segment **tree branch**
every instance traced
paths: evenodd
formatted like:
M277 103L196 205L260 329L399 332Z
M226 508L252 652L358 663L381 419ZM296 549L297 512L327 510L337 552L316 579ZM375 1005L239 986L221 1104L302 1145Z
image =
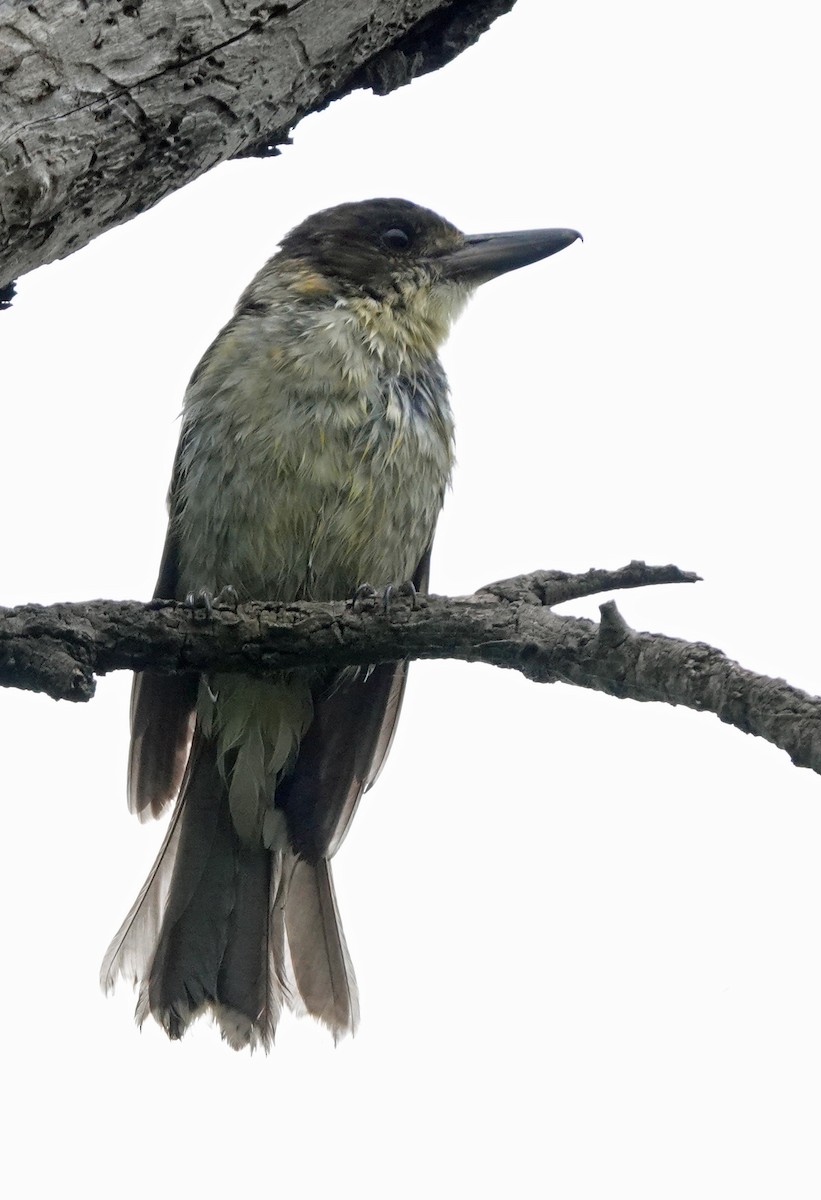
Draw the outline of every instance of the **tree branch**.
M386 606L382 595L352 603L246 603L235 609L216 606L211 612L170 601L107 601L0 609L0 685L40 691L58 699L87 700L94 694L95 675L119 669L149 669L163 673L234 671L257 674L319 663L331 669L408 658L450 658L511 668L540 683L559 681L639 701L656 701L714 713L725 723L765 739L788 753L794 763L821 773L821 701L783 682L749 672L709 645L631 630L611 600L601 606L601 623L555 613L550 606L606 590L695 581L699 578L672 566L652 567L636 561L616 571L594 570L578 575L546 570L489 585L471 596L453 598L392 596Z
M38 0L38 4L9 0L0 13L0 304L10 302L14 277L77 250L101 232L127 220L218 163L238 156L275 154L299 120L353 90L367 86L382 94L442 65L472 43L514 0L285 0L224 0L218 5L191 0Z

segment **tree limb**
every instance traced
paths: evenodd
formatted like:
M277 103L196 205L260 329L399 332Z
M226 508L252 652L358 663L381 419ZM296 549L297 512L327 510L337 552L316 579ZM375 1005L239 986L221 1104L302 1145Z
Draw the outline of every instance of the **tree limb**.
M101 232L127 220L218 163L238 156L275 154L299 120L358 87L371 87L381 95L449 61L477 38L515 0L293 0L224 0L218 5L193 0L38 0L37 4L8 0L0 10L0 304L10 302L14 277L81 248Z
M537 683L563 682L639 701L656 701L714 713L724 722L768 741L787 752L794 763L821 773L821 701L783 682L749 672L709 645L631 630L611 600L601 606L601 623L555 613L550 606L603 591L665 583L694 582L699 578L672 566L652 567L636 561L616 571L594 570L578 575L546 570L489 585L471 596L453 598L392 596L386 605L382 595L350 603L249 603L233 608L200 609L172 601L103 601L0 609L0 685L40 691L58 699L87 700L93 695L96 675L119 669L149 669L164 673L232 671L259 674L316 663L332 668L409 658L451 658L515 669Z

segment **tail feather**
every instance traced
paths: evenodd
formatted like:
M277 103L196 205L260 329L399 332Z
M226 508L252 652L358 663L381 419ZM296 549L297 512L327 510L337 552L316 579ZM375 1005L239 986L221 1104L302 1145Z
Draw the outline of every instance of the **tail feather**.
M242 846L238 855L235 902L229 921L226 944L217 979L215 1014L223 1036L235 1048L258 1044L266 1048L272 1044L283 1001L283 989L276 984L275 959L271 944L271 933L274 917L271 907L273 855L265 849L253 849Z
M100 981L103 990L109 995L120 977L137 986L146 974L154 955L170 888L179 843L184 807L182 799L175 810L156 860L134 904L108 947L101 966Z
M329 860L323 858L314 863L298 858L293 867L285 904L285 924L295 982L306 1010L326 1025L333 1033L335 1040L349 1032L354 1033L359 1021L358 990L338 911Z
M354 1030L359 1019L356 983L338 913L328 860L309 864L286 851L244 845L231 818L226 781L218 769L216 743L197 732L188 769L166 839L144 887L105 956L100 980L109 991L120 975L139 983L138 1023L151 1014L173 1039L180 1038L197 1015L210 1010L224 1038L233 1048L270 1048L283 1005L313 1014L330 1028L336 1038Z
M156 948L148 977L143 979L138 1010L154 1014L171 1038L180 1038L192 1019L218 998L220 969L228 944L230 922L237 898L240 846L231 821L217 767L214 742L200 738L192 754L192 764L185 790L185 812L169 894Z

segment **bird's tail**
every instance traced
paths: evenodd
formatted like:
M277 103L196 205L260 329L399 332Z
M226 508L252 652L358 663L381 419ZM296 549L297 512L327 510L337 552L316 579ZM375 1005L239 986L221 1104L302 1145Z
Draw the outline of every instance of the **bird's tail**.
M138 1023L151 1013L172 1039L180 1038L190 1023L203 1012L211 1012L231 1047L270 1047L283 1005L312 1014L332 1029L335 1039L355 1029L359 1017L356 984L338 914L328 859L308 863L287 851L248 846L239 838L231 819L226 782L218 767L216 742L196 733L185 779L167 834L156 861L136 901L105 955L100 978L105 991L111 990L120 975L139 985Z

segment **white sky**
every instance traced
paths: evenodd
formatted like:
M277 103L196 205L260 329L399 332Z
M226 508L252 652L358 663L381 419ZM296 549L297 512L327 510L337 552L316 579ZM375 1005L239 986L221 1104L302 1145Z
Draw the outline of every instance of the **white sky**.
M91 705L72 707L29 695L2 693L4 1092L10 1099L0 1181L13 1196L233 1195L391 1197L818 1197L821 1181L817 1146L821 1099L821 780L707 715L615 700L478 666L417 663L391 759L336 862L337 891L363 999L360 1034L338 1048L312 1023L285 1018L272 1056L234 1055L205 1022L174 1046L152 1025L137 1033L128 989L106 1002L96 986L100 957L145 876L162 831L131 820L124 805L128 677L104 678ZM623 594L618 603L631 625L713 643L747 666L821 693L817 513L819 208L817 43L806 4L521 3L451 66L384 99L361 93L304 122L280 159L226 165L68 260L21 280L16 308L0 320L3 369L3 603L150 595L164 535L164 502L185 381L245 284L287 229L309 212L341 200L396 194L434 207L468 231L571 224L587 239L553 259L487 286L463 318L445 352L457 416L459 465L441 523L433 563L433 590L458 594L525 569L674 561L705 576L702 585ZM597 600L571 609L595 616Z

